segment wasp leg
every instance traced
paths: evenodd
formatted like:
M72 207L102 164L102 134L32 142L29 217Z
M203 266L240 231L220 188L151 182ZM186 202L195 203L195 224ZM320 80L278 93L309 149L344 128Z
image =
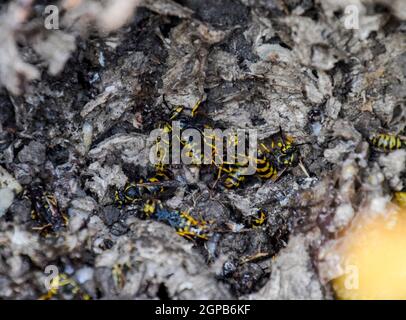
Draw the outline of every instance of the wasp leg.
M194 238L193 238L191 233L186 231L177 231L177 234L189 240L194 241Z
M270 179L274 182L277 182L279 179L284 173L287 169L287 167L284 167L286 168L282 168L284 169L280 171L275 177L274 177Z
M32 230L40 231L41 232L48 228L52 227L52 224L48 223L50 224L43 225L45 226L37 227L33 227Z
M258 253L251 256L250 256L243 258L240 264L245 264L245 263L254 261L269 257L270 255L269 253L265 252L258 252Z
M200 98L193 107L192 110L191 115L192 113L192 117L195 117L197 109L198 109L202 101Z

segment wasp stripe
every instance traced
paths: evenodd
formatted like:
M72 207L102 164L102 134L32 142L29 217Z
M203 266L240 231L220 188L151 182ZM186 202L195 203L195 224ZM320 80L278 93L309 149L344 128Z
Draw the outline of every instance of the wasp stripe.
M399 149L403 147L404 143L400 137L395 135L385 134L379 134L372 136L370 139L371 144L376 148L381 150L385 152Z

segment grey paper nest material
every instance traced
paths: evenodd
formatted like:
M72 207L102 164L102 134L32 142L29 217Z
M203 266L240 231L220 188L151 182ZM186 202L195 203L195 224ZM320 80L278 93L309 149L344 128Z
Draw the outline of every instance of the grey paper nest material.
M58 0L60 30L49 30L44 27L45 1L9 1L0 7L0 298L38 298L47 291L43 284L46 266L55 265L93 298L145 298L200 299L241 298L327 299L333 297L329 287L331 261L324 259L323 248L351 223L361 205L371 202L381 206L390 201L393 192L405 189L405 150L381 154L370 147L369 136L381 132L404 135L406 121L405 92L406 77L405 2L377 0L342 1L294 0L265 1L261 0L156 0L152 1L124 0ZM171 168L176 189L161 197L166 208L192 213L194 219L210 220L216 231L207 242L195 243L181 238L174 229L141 216L138 205L120 208L114 205L114 190L155 172L148 158L151 144L149 133L170 116L170 110L182 104L187 115L200 99L199 113L208 123L225 128L255 129L262 140L279 133L280 128L298 144L309 178L299 166L287 170L277 182L250 179L238 189L226 190L216 183L212 169L179 165ZM69 221L66 227L48 237L42 236L31 216L33 190L39 184L52 192ZM349 30L344 27L347 5L355 5L359 13L359 29ZM252 228L248 222L260 209L268 211L268 219L262 227ZM71 295L62 291L57 298L72 299Z
M206 267L203 258L192 249L192 245L185 240L180 239L170 228L159 223L142 222L137 221L132 227L128 234L120 238L117 244L116 250L111 250L98 256L95 263L97 274L103 277L104 269L110 271L115 264L129 265L134 266L128 270L126 277L131 280L125 284L118 297L127 299L140 298L155 298L160 287L166 288L168 297L176 299L226 299L232 297L225 285L215 280L215 274ZM107 297L113 292L115 288L109 288L106 279L101 278L97 280L102 284ZM148 283L152 284L144 287Z

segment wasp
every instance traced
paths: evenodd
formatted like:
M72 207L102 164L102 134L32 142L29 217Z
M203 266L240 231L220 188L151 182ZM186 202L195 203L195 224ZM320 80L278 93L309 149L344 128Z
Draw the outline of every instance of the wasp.
M280 127L279 133L272 137L269 145L263 142L260 145L258 152L260 154L265 154L269 158L274 159L270 162L274 165L274 169L279 172L274 175L274 180L277 180L283 173L286 169L298 166L298 164L307 177L311 177L310 176L301 160L300 153L298 147L307 143L298 144L294 143L294 139L290 136L285 135Z
M375 134L370 136L369 141L374 148L384 152L387 152L397 150L405 147L406 143L403 137L397 135L387 134L379 133L381 134Z
M293 138L284 134L281 127L280 130L273 138L272 136L269 146L267 144L263 143L260 144L259 153L263 153L268 155L272 155L275 160L276 164L279 168L294 167L298 165L300 160L300 156L298 148L299 144L295 144Z
M278 171L276 167L271 161L269 158L267 158L259 149L257 159L255 160L257 168L256 169L256 174L262 179L271 179L275 180L278 176Z
M122 189L116 190L115 195L115 203L119 206L130 204L140 201L146 196L153 196L159 193L164 191L163 182L171 180L169 176L166 172L158 171L155 175L145 180L141 179L136 183L127 183Z
M290 145L289 147L285 148L280 153L276 155L277 164L281 167L296 167L299 163L300 159L299 158L299 153L296 146L294 145Z
M188 117L183 117L179 118L178 116L172 120L176 120L178 126L181 131L190 127L189 122L190 124L190 118ZM162 122L159 127L163 130L164 133L168 134L172 133L173 129L172 123L168 122ZM174 137L180 140L181 140L180 136L176 136ZM170 141L164 141L165 143L170 145ZM172 115L171 118L173 117Z
M255 172L258 177L264 180L271 179L274 181L276 181L280 175L278 168L273 162L271 158L266 156L261 150L258 151L257 157L253 160L256 165L256 170ZM223 166L219 169L223 171L227 174L223 184L228 189L234 188L238 188L247 178L247 165L243 165L239 163ZM252 157L246 157L247 161Z
M206 221L194 219L188 212L181 212L181 224L177 228L177 233L182 236L190 240L197 238L204 240L208 240L208 226Z
M165 164L170 163L169 158L172 153L172 150L175 140L178 144L178 148L182 147L188 157L197 158L193 151L197 147L192 141L193 137L189 137L189 140L182 139L182 130L190 128L198 129L189 124L189 122L184 121L178 122L177 133L175 134L174 128L171 123L165 123L161 125L161 129L165 136L163 137L158 137L155 144L155 154L157 159L156 164L156 169L161 171L165 171ZM163 143L164 145L160 144Z
M61 273L52 279L50 284L50 288L46 294L41 296L38 300L49 300L56 296L60 290L64 289L65 292L72 295L77 298L84 300L89 300L92 298L88 294L84 292L76 282L67 275L65 273Z
M173 120L180 122L180 127L181 129L185 129L189 126L189 122L197 117L197 113L200 106L202 102L202 99L199 99L194 105L191 110L189 114L185 114L185 107L181 105L175 107L175 108L171 109L169 118L170 121L175 121ZM169 105L166 101L164 95L163 98L163 102L167 109L170 109ZM171 128L170 124L166 122L166 130L171 130Z
M194 129L201 132L204 127L204 125L199 121L197 113L202 102L200 98L194 105L190 111L190 115L185 113L186 108L183 106L177 106L170 111L169 121L176 121L176 128L173 122L164 121L160 126L161 129L166 136L163 140L159 137L156 145L159 146L159 142L164 142L168 147L169 151L168 155L171 154L171 149L174 145L174 139L178 144L179 148L182 147L182 151L184 155L191 159L191 164L197 165L200 164L204 161L204 156L200 149L201 144L198 144L194 141L192 135L187 139L181 136L185 129ZM158 148L156 154L160 153L157 169L162 169L163 165L159 164L164 162L160 159L165 159L166 155L165 151L161 152ZM163 95L163 103L169 110L170 108ZM171 134L173 138L168 138L169 134Z
M202 101L202 99L199 99L192 108L191 111L190 115L186 115L184 112L186 108L182 105L179 105L172 109L169 106L165 98L165 96L163 96L163 102L167 109L168 109L172 110L170 111L169 120L174 121L172 120L180 121L180 122L185 124L190 121L191 118L195 118Z
M193 142L193 137L188 137L190 138L186 141L181 140L183 149L182 148L182 153L190 159L190 163L196 165L198 165L203 163L205 158L204 150L202 150L201 146L198 142L194 141Z
M249 226L254 228L262 226L267 221L268 217L268 212L264 209L261 208L256 211L255 214L251 215L248 219L248 224Z
M63 213L59 207L57 199L54 194L46 191L42 185L37 184L31 187L28 194L32 204L32 208L31 215L32 219L39 222L42 225L33 229L38 230L42 233L46 234L46 231L51 230L54 232L57 232L66 227L68 220L67 216Z
M144 203L143 208L143 213L149 218L155 214L157 210L157 201L151 200L153 199L149 199ZM161 206L161 204L159 201L159 206Z
M170 119L170 120L174 120L182 116L185 107L181 105L178 106L176 106L172 111L171 109ZM195 117L198 110L201 104L202 100L203 99L199 99L194 105L191 110L191 117ZM169 109L170 109L170 108L166 100L164 94L163 96L163 102L165 106Z
M223 186L229 189L238 188L241 184L245 182L247 178L247 164L237 163L233 164L225 162L218 166L217 180L219 180L223 172L225 173L225 177L222 182Z
M253 159L249 156L245 156L247 160L253 160L256 165L256 176L263 180L271 179L275 181L290 167L294 167L301 164L302 170L309 176L300 160L300 155L297 146L292 138L283 134L282 129L280 129L280 133L272 137L270 141L266 142L261 142L257 151L257 156ZM223 184L227 188L235 188L240 186L240 184L246 180L243 166L237 164L226 167L227 168L221 167L219 168L228 174ZM238 143L238 138L236 138L233 143Z
M175 229L178 234L190 240L198 239L207 240L209 235L209 230L207 221L194 219L189 213L185 211L173 210L168 210L164 207L160 201L155 201L150 199L145 202L143 209L144 214L150 218L164 223L170 226Z
M283 153L288 153L294 146L293 142L295 142L293 138L284 134L281 128L280 127L280 131L274 137L271 142L271 149L278 149Z
M220 170L224 171L227 174L223 182L223 184L226 188L230 189L239 187L241 183L243 183L246 179L245 172L246 174L246 167L244 166L240 166L237 164L233 165L227 165L226 167L222 166L221 165Z

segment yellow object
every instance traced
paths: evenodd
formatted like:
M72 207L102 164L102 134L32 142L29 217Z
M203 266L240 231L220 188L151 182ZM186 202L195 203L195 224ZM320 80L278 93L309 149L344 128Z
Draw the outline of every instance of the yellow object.
M406 207L393 207L391 205L386 216L380 216L372 218L362 218L354 222L354 228L343 238L343 242L339 244L338 252L342 258L344 275L334 280L332 284L338 299L406 299Z
M191 113L193 118L195 116L196 112L200 105L202 101L201 100L200 98L196 103L192 109L192 112Z
M79 294L80 298L84 300L89 300L92 298L88 294L81 291L81 289L77 283L66 275L67 274L61 274L56 276L56 277L52 279L50 285L51 287L46 294L43 295L38 298L40 300L49 300L53 298L58 294L58 290L62 287L67 286L71 286L71 292L75 295Z
M404 191L402 192L395 192L394 195L394 199L397 204L401 207L406 208L406 192Z

